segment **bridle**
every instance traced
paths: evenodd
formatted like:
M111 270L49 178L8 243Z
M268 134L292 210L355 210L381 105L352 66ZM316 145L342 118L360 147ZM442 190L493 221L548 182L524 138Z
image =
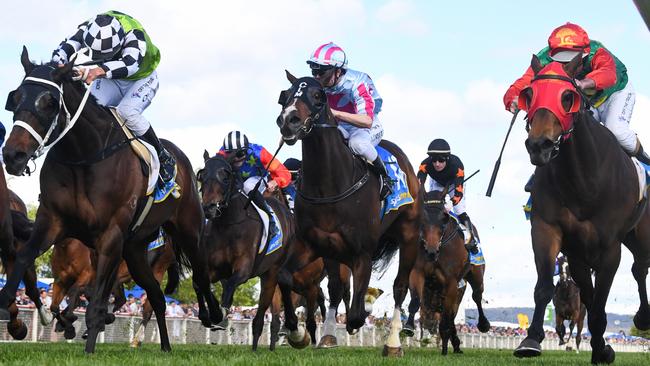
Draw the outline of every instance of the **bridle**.
M458 227L455 227L449 223L439 223L442 232L438 244L438 250L455 238L459 233ZM448 216L450 220L454 220L444 209L444 199L432 199L424 201L425 209L433 209L438 211L442 214ZM448 229L451 228L451 230Z
M212 214L212 218L217 218L222 216L228 207L231 200L235 193L243 193L239 190L235 189L236 178L231 165L224 160L225 170L228 175L228 184L222 199L215 203L211 203L204 206L208 213ZM203 181L205 168L199 171L199 181L203 187ZM222 182L217 178L212 178L218 181L216 182L223 188ZM218 160L218 158L214 157L206 161L206 165L211 160ZM216 169L222 169L220 167Z

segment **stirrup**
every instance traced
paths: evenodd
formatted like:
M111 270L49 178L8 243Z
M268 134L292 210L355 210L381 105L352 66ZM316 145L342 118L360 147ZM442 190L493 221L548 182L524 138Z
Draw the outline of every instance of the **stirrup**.
M383 201L387 199L393 192L393 190L391 184L392 181L387 177L383 176L381 177L382 185L382 186L380 190L380 201Z
M469 253L474 254L478 254L478 252L479 252L477 243L473 240L471 242L464 244L465 248Z

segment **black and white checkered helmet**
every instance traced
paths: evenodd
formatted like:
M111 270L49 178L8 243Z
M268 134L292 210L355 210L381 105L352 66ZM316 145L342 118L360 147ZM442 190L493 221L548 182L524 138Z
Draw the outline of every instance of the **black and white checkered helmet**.
M227 152L236 151L241 149L248 148L249 144L249 140L245 134L239 131L232 131L224 138L223 145L223 149Z
M101 14L96 16L93 20L89 21L87 30L84 33L83 38L85 45L90 49L90 55L93 60L107 60L111 59L120 51L125 35L124 30L120 23L115 17L105 14Z

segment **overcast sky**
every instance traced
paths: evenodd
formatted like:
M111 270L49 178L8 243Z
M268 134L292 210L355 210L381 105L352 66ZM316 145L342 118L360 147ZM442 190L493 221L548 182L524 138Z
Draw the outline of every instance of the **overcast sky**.
M227 131L241 128L251 140L275 151L280 135L274 122L281 108L276 104L279 92L288 86L283 70L287 69L299 76L310 73L305 61L316 46L333 40L347 51L350 67L370 74L385 102L379 116L385 128L385 137L403 147L415 167L425 156L426 147L432 139L441 137L449 140L453 152L462 158L468 175L478 169L482 170L466 187L468 212L480 231L487 264L485 296L490 306L532 306L533 287L536 279L529 229L521 208L528 198L522 188L533 169L524 147L525 131L521 120L515 125L504 155L493 198L483 196L511 117L500 101L507 87L526 70L531 56L544 46L551 29L569 20L583 26L593 39L601 40L626 65L638 98L631 127L640 135L647 149L650 144L650 71L646 61L650 51L650 35L631 1L546 1L542 3L514 1L370 1L348 0L310 1L298 0L250 1L65 1L48 2L23 0L0 12L0 95L16 88L23 75L19 60L22 44L28 47L32 60L47 61L57 44L75 31L77 25L97 13L112 9L130 14L141 22L161 52L159 93L145 114L160 136L173 141L183 149L197 168L202 163L203 148L214 154ZM634 312L638 306L637 288L630 273L631 257L626 249L608 304L608 311ZM9 184L25 201L35 203L38 195L38 177L10 178ZM372 283L388 290L380 302L382 308L392 306L392 284L394 267L380 280L374 278ZM300 156L300 145L284 148L279 157ZM0 119L9 130L13 119L8 112L0 110Z

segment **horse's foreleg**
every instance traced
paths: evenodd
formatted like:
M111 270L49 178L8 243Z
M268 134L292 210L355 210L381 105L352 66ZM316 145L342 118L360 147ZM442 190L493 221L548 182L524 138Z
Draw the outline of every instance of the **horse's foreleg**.
M365 320L368 314L365 308L365 296L367 292L371 273L371 259L365 254L363 254L354 259L352 268L353 280L353 297L349 314L347 314L346 329L349 334L353 334L365 324ZM398 333L401 329L401 321L399 326Z
M324 315L324 325L322 331L322 335L317 348L330 348L337 347L336 328L336 316L338 308L342 298L345 294L346 288L347 288L347 295L349 298L349 278L347 279L348 283L347 287L344 285L344 279L341 278L341 268L343 265L332 260L323 258L324 264L327 271L328 285L328 291L330 303L326 315ZM346 300L345 307L348 308L348 303ZM349 310L345 312L348 314Z
M95 280L89 305L86 314L87 335L85 353L94 353L98 334L104 330L107 311L107 303L115 281L121 257L123 242L122 232L119 227L113 226L104 232L95 244L97 255L97 264Z
M593 364L600 363L612 363L615 358L615 353L611 347L605 343L603 336L606 327L607 321L605 309L606 303L614 277L620 263L621 249L620 244L616 243L610 243L607 250L601 254L601 263L599 263L599 269L596 274L593 301L590 308L588 308L588 323L589 329L592 334L591 342L592 352L592 356L591 360Z
M409 316L404 326L402 331L402 335L408 337L413 337L415 330L415 324L414 319L416 314L420 307L420 299L418 295L412 287L410 290L411 297L408 308Z
M515 357L532 357L541 355L541 343L545 336L543 328L543 323L547 305L552 299L554 292L553 274L554 274L555 261L560 249L562 237L561 231L558 227L550 225L538 218L533 217L532 229L531 229L537 274L537 281L534 293L535 308L532 321L527 332L527 336L514 351Z
M298 325L298 321L292 299L293 277L286 269L279 269L278 278L278 283L282 296L282 301L284 306L285 320L285 326L289 331L287 338L288 343L294 348L303 348L308 346L310 342L310 337L303 327Z
M35 258L40 254L44 252L51 247L61 233L62 229L59 221L52 218L42 204L37 211L37 218L34 230L28 241L17 250L14 266L12 271L7 271L7 277L5 285L0 291L0 321L9 320L9 314L7 309L11 303L15 301L15 294L19 284L27 270L34 265ZM40 300L37 293L32 299L36 304L40 304Z
M131 339L130 347L136 348L140 346L145 339L145 335L146 327L151 318L153 313L153 309L148 299L146 299L142 307L142 318L140 322L132 340Z
M316 343L316 334L317 326L315 318L315 314L318 304L318 300L320 287L316 284L310 284L306 290L305 298L307 306L306 307L307 311L306 320L306 327L311 339L313 345L317 344Z
M143 249L139 244L131 243L126 243L124 250L124 259L126 260L129 271L134 281L146 291L147 295L147 300L151 305L156 316L160 338L161 346L161 350L165 352L171 351L171 346L169 340L165 317L166 304L164 296L159 283L156 279L149 265Z
M261 289L258 304L258 310L252 322L252 336L253 334L252 350L257 351L258 344L260 336L261 336L264 324L264 318L266 311L271 304L277 285L277 269L272 269L260 276L260 285ZM270 344L270 350L275 350L275 343L273 340Z
M580 309L579 316L577 320L577 333L575 338L576 342L576 352L579 352L579 348L581 340L581 335L584 323L584 319L586 315L586 308L584 305L580 304Z
M39 295L39 291L37 287L37 277L36 272L35 265L31 265L25 272L24 276L23 281L25 285L26 293L34 303L38 311L39 319L41 324L45 326L51 324L54 318L51 309L47 309L42 303Z

